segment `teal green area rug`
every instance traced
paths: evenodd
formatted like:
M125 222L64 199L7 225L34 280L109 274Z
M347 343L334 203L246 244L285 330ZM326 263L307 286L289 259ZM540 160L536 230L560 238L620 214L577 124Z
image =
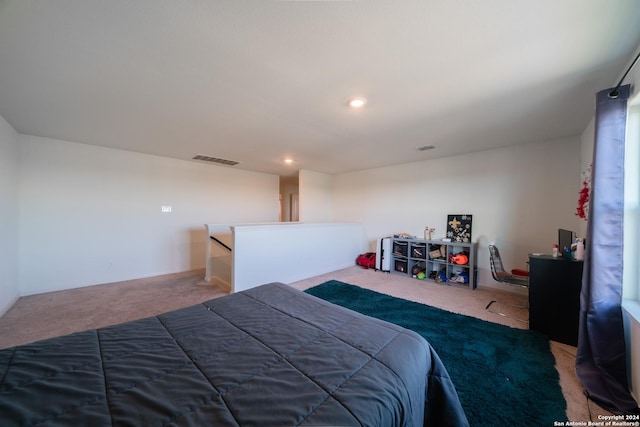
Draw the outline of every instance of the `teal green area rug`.
M566 403L559 384L559 377L547 338L538 332L513 328L450 312L422 304L393 297L337 281L330 281L309 289L305 292L346 308L399 325L416 332L425 338L437 352L447 369L457 389L461 402L471 426L553 426L555 421L566 421Z

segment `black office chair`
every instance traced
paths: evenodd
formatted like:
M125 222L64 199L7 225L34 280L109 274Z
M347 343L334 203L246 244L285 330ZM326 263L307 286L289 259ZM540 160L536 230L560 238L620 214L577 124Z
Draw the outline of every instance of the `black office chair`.
M489 245L491 271L493 278L497 281L514 287L529 288L529 282L528 271L519 269L514 269L509 272L505 270L498 248L494 245ZM490 307L495 303L507 305L521 309L528 309L528 305L519 305L508 303L500 303L494 299L484 308L492 313L496 314L526 323L529 321L515 317L510 316L502 312L490 310Z

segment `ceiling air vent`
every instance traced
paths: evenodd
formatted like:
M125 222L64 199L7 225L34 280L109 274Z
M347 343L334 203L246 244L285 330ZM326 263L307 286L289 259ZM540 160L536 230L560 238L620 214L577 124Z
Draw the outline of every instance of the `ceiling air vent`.
M424 145L426 146L417 147L417 150L420 151L425 151L430 150L435 148L435 146L431 145Z
M223 159L205 155L197 154L191 159L196 160L198 160L207 162L227 165L232 166L236 165L240 162L229 160Z

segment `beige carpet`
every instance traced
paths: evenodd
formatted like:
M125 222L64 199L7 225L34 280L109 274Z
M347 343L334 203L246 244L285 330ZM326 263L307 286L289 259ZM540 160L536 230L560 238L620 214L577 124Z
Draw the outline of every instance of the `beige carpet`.
M219 284L203 282L204 270L188 272L23 297L0 319L0 349L60 335L110 325L162 313L225 295L227 291ZM526 296L489 288L479 288L473 291L376 271L353 267L289 284L294 287L303 290L329 280L338 280L394 296L517 328L527 328L527 323L515 319L527 319L527 311L504 304L526 304ZM574 371L576 348L571 346L551 341L550 346L555 357L561 385L567 404L567 419L558 421L584 421L597 420L597 414L610 414L586 399ZM492 305L492 309L503 312L507 317L489 312L485 308L492 299L499 302ZM535 395L530 403L535 406Z
M227 294L224 288L203 281L204 270L189 272L87 287L22 297L0 319L0 349L30 342L37 340L115 324L146 317L188 306Z

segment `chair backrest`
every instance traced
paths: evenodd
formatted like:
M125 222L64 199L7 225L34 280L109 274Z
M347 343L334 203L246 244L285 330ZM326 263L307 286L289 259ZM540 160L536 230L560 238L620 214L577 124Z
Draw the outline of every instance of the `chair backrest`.
M497 281L500 282L515 286L527 288L529 287L529 277L517 276L505 271L498 247L489 244L491 270L493 278Z
M505 280L499 276L509 274L505 271L499 251L497 247L493 245L489 245L490 259L491 272L494 279L501 282Z

